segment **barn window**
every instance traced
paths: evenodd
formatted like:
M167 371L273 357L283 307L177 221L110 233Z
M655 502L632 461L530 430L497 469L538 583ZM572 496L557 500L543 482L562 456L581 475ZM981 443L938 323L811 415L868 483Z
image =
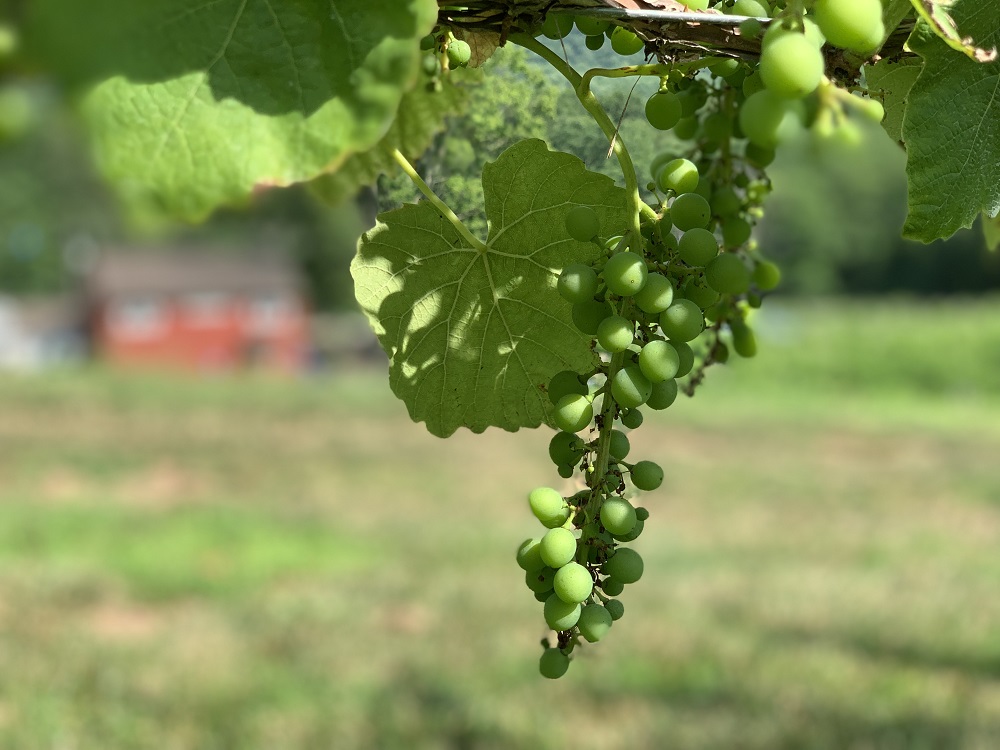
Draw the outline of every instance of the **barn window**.
M167 309L160 299L145 297L133 297L113 301L109 307L109 325L114 334L122 337L135 338L146 338L158 336L163 332L167 324Z
M216 292L199 292L185 295L181 301L182 309L186 320L190 325L200 327L213 327L225 324L228 304L228 299L225 294Z
M251 300L249 308L251 328L257 332L264 332L273 331L282 327L286 324L294 309L292 300L286 296L274 295L262 295Z

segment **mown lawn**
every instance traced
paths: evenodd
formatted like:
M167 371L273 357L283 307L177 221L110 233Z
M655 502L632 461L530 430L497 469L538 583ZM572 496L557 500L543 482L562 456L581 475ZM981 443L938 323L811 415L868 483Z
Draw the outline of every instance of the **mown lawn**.
M603 644L582 650L566 678L553 684L536 677L542 617L512 558L517 542L536 531L523 498L528 488L557 481L544 452L550 432L435 438L409 421L379 372L353 372L304 383L245 378L201 381L89 371L0 379L0 745L4 750L472 748L864 749L997 748L1000 734L1000 301L974 303L774 305L761 322L761 357L715 372L696 400L679 403L632 435L633 455L660 459L669 473L664 489L645 498L652 516L636 546L648 561L645 577L622 596L627 612Z

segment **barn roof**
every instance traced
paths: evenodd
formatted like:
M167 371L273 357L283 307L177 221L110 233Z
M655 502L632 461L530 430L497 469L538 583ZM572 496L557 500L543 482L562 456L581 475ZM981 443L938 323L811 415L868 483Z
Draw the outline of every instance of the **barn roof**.
M298 294L302 288L301 274L288 259L276 255L233 251L130 251L113 250L103 252L86 274L85 285L91 295L102 296L136 294L169 294L203 292L221 292L251 294Z

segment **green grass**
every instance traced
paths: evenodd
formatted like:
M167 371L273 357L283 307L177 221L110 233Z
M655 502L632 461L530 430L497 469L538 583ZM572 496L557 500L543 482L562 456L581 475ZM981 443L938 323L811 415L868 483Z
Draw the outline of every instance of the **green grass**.
M82 370L39 377L0 376L0 745L4 750L237 749L649 748L690 749L996 748L1000 732L1000 330L1000 302L774 305L759 320L761 356L712 373L699 396L652 417L631 436L634 456L660 459L668 473L664 488L643 500L652 513L637 547L648 562L644 579L623 594L627 614L600 646L583 649L566 678L554 684L535 675L543 622L512 555L521 539L537 532L523 499L528 488L557 481L545 455L548 431L435 439L409 421L379 372L356 372L301 383L254 378L206 381Z

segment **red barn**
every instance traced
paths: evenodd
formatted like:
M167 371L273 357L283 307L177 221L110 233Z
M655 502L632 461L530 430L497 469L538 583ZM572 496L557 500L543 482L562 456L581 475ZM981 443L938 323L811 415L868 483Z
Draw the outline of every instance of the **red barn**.
M308 321L301 276L283 259L234 253L214 254L199 252L151 253L103 253L87 274L86 287L89 332L94 354L115 364L165 366L196 371L222 371L248 367L293 372L305 367L308 343Z

